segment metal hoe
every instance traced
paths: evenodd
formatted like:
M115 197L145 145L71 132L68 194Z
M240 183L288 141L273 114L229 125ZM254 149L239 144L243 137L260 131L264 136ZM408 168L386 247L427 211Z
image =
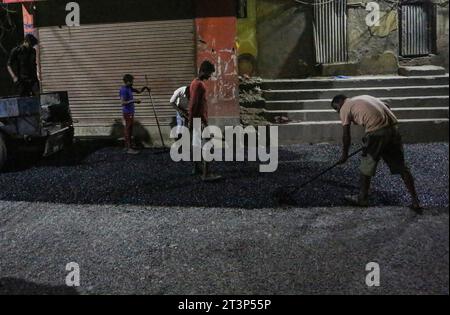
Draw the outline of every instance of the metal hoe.
M157 114L150 89L148 89L148 91L154 114L157 125L158 128L163 149L166 148L162 133L159 120ZM147 75L145 75L146 85L148 88L148 79Z
M332 166L328 168L319 174L318 174L306 182L299 185L295 185L280 187L274 192L274 196L280 204L288 204L292 203L292 199L291 199L290 195L300 190L318 179L335 168L341 164L338 162ZM364 148L361 148L348 156L349 159L362 152Z

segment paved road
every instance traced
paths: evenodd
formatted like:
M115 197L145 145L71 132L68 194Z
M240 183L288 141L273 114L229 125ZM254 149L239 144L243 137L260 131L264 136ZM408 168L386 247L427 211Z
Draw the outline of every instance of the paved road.
M261 209L252 211L244 209L164 208L133 206L94 206L17 202L0 202L0 260L1 280L0 293L17 293L21 292L42 293L91 294L320 294L328 293L345 294L448 294L449 264L449 220L448 209L429 209L425 216L417 216L405 208L374 208L366 210L343 208L285 209ZM81 286L75 290L64 287L66 273L65 266L71 262L79 263L81 271ZM381 270L381 288L368 288L365 283L366 265L370 262L379 263Z
M75 152L32 164L11 165L0 178L0 293L133 294L315 294L324 293L387 294L448 293L449 265L448 144L416 145L407 147L408 159L417 177L421 196L427 208L424 216L418 216L403 206L408 202L397 178L389 176L383 165L375 182L373 203L381 206L363 210L344 207L341 194L356 191L357 159L336 170L295 197L299 205L293 208L281 208L274 203L269 192L273 187L296 182L323 168L340 154L337 146L297 146L282 149L281 160L299 162L282 164L276 174L259 175L255 164L215 165L216 169L227 175L227 179L215 185L205 185L190 176L182 176L190 171L189 165L172 163L164 156L148 151L137 157L127 157L117 148L81 144ZM365 283L366 264L377 261L381 269L381 288L368 288ZM65 286L66 265L71 262L79 263L81 270L81 287L72 289Z

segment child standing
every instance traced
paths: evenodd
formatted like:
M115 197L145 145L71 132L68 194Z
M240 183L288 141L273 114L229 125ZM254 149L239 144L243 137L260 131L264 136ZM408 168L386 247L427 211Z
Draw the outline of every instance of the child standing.
M139 94L150 88L144 86L140 91L136 90L133 86L134 82L134 78L131 74L126 74L123 78L125 85L121 87L120 92L120 96L122 104L122 109L125 126L124 134L125 138L125 142L126 150L127 154L133 154L131 155L139 154L139 151L134 148L132 144L133 127L134 123L135 108L135 104L140 104L142 100L134 99L133 93Z

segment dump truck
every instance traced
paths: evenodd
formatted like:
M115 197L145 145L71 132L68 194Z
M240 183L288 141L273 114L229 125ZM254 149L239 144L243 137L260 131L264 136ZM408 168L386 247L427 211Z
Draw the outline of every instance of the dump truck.
M74 131L73 122L70 110L68 92L55 92L51 93L45 93L38 96L30 97L6 97L0 98L0 170L1 172L12 152L20 154L31 151L45 157L53 154L62 150L73 143L74 135Z

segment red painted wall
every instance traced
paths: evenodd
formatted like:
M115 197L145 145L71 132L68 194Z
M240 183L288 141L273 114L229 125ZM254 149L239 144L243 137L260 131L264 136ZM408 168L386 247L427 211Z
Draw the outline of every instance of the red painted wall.
M36 36L37 36L37 32L35 28L34 27L34 22L33 13L32 2L34 2L37 0L0 0L0 3L6 3L4 4L13 3L23 3L22 7L23 15L24 30L24 34L26 34L30 33Z
M209 116L215 118L239 118L238 85L237 59L236 46L237 27L236 10L235 1L225 0L196 0L197 62L199 66L203 60L209 60L216 65L216 72L208 85Z
M34 26L34 17L33 6L34 5L25 3L23 4L22 5L23 16L24 28L24 33L26 34L30 33L37 37L38 37L38 33L36 28Z

